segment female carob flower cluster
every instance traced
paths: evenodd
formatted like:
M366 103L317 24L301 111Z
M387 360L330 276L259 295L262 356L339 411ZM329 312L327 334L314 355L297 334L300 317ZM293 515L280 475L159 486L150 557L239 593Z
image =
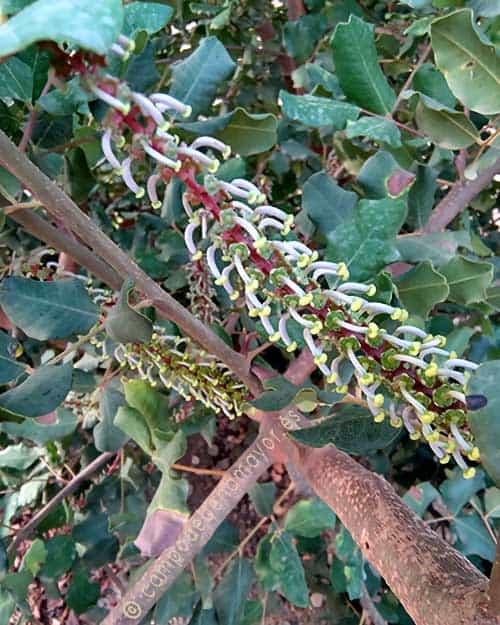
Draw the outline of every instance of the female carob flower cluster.
M467 399L464 390L469 374L477 365L444 349L445 339L405 323L409 315L404 309L374 300L376 286L350 281L346 263L325 261L312 249L293 234L293 216L267 202L265 194L252 182L239 178L227 182L216 177L220 158L227 159L231 148L214 137L200 136L188 146L171 129L176 116L187 117L192 113L190 107L168 95L157 93L148 96L134 92L116 78L105 76L91 88L94 94L109 104L111 109L102 139L102 148L107 161L138 199L147 194L154 209L162 205L157 190L176 175L184 184L183 203L189 222L184 233L186 244L194 264L204 258L216 285L224 289L231 301L247 308L249 316L256 319L270 342L281 345L287 352L294 352L302 343L309 348L327 383L339 393L346 393L351 379L359 386L376 423L388 418L394 427L405 426L413 440L424 438L443 465L453 457L468 479L475 474L464 458L475 461L480 458L466 421ZM147 356L163 382L190 397L196 377L182 354L174 350L173 372L162 363L163 356L150 347L140 345L124 347L118 356L132 364ZM216 364L207 365L206 376L214 381L209 400L226 412L228 399L223 376ZM146 190L137 181L145 176L147 180ZM122 160L117 150L129 153Z
M147 343L138 343L120 344L115 350L114 354L121 366L137 370L141 377L155 387L159 383L169 389L173 389L186 401L198 400L217 414L222 413L231 419L242 414L241 408L247 395L246 387L235 380L231 371L211 355L201 350L187 338L165 334L160 328L156 328L151 341Z

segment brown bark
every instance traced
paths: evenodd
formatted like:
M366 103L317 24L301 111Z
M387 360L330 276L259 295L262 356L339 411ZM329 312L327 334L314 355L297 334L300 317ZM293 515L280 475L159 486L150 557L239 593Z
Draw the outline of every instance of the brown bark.
M497 544L495 563L494 563L488 588L488 593L490 600L489 610L492 615L500 616L500 535Z
M485 188L490 184L496 174L500 173L500 157L495 163L481 172L476 179L468 181L457 181L453 187L448 193L437 205L432 212L428 221L424 228L424 232L437 232L444 229L456 216L465 209L472 200Z

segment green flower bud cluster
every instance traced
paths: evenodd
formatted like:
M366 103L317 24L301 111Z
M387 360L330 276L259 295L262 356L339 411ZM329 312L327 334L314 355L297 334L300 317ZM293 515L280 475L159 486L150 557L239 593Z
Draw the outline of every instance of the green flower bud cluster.
M231 371L212 356L200 349L189 339L177 336L166 335L159 330L153 334L152 340L148 343L138 343L120 344L116 349L114 354L121 366L136 372L153 386L161 385L168 389L173 389L187 401L197 400L218 414L223 414L232 419L242 414L242 405L247 397L246 387L235 379Z

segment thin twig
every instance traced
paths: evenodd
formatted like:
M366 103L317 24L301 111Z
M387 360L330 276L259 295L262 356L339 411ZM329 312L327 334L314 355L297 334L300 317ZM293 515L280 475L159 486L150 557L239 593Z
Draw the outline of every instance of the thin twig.
M176 463L171 465L171 468L176 470L181 471L187 472L200 475L207 475L219 477L223 477L227 471L217 469L199 468L194 467Z
M23 527L18 532L6 551L10 554L15 553L17 547L21 541L28 537L31 533L48 514L64 499L77 489L80 484L87 479L106 463L107 461L115 455L113 452L104 452L95 459L78 474L56 495Z
M404 84L398 94L395 102L392 109L391 113L393 116L402 100L404 92L408 89L412 82L415 74L420 68L423 64L427 58L431 50L431 45L429 42L426 46L418 62L413 68Z

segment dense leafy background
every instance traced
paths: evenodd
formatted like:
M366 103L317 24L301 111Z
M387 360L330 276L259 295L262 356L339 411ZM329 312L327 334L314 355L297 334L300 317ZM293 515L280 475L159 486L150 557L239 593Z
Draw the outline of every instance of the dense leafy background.
M485 462L472 481L436 463L429 450L383 426L375 426L367 413L358 407L332 407L338 399L310 383L299 389L279 379L271 381L258 407L274 410L293 401L307 413L316 409L327 418L319 427L296 436L314 447L332 441L390 480L411 507L486 574L494 555L494 535L500 523L499 420L495 385L500 373L498 227L494 184L481 192L444 232L422 232L434 206L459 179L471 180L500 156L494 128L500 109L499 59L494 46L500 42L500 7L495 0L407 0L403 2L305 0L305 14L291 21L281 2L219 0L208 2L151 3L114 0L4 0L0 36L0 127L19 145L29 119L33 130L25 146L31 159L66 190L94 220L156 280L188 306L194 306L180 229L186 224L180 201L180 183L171 182L160 213L140 201L100 169L99 123L106 107L91 98L76 78L66 83L51 80L52 51L38 42L50 40L105 55L120 31L134 38L137 49L126 63L109 56L109 71L126 79L136 91L165 90L192 105L192 117L178 124L186 138L210 133L231 144L237 155L226 163L220 174L256 177L274 203L295 211L300 230L330 260L345 260L354 279L375 281L385 302L395 297L410 311L412 323L447 336L450 349L484 364L471 384L470 393L486 393L490 402L471 419ZM187 410L177 396L136 381L121 385L100 345L87 341L61 362L56 355L95 325L100 313L80 279L39 282L52 275L57 253L45 250L4 214L1 249L0 320L0 510L0 625L16 613L21 620L80 619L81 623L98 622L118 598L120 585L145 561L134 544L146 516L159 508L186 514L205 497L215 480L169 471L173 461L225 470L256 433L246 418L232 424L196 406ZM293 492L273 511L273 502L285 489L289 480L278 466L267 474L155 608L155 623L166 624L175 616L193 624L248 625L262 622L264 613L282 622L358 624L361 595L368 593L386 622L408 624L410 619L328 508L308 493ZM14 533L79 470L104 450L118 453L111 468L83 485L38 526L35 534L9 562L4 551ZM0 168L0 189L5 205L29 199L12 176ZM213 573L261 518L267 519L242 552L216 580ZM216 318L226 319L230 303L221 299ZM272 352L267 360L281 370L284 356ZM253 320L243 319L246 329L253 331Z

